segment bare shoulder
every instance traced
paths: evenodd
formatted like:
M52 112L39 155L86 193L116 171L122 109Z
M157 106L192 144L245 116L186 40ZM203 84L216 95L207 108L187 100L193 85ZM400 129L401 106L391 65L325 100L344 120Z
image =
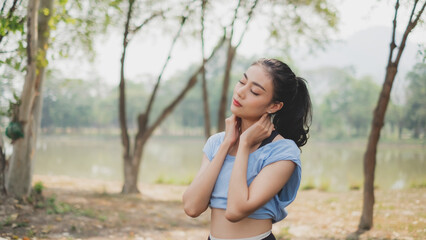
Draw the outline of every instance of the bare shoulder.
M279 134L273 139L273 142L283 139L286 139L284 137Z

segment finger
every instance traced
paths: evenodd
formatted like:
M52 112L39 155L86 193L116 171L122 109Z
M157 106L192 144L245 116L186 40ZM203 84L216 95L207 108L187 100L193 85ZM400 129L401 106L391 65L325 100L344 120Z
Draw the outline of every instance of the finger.
M265 115L264 113L260 119L259 118L259 123L262 123L260 124L265 125L266 121L267 123L267 118L268 114L266 112Z

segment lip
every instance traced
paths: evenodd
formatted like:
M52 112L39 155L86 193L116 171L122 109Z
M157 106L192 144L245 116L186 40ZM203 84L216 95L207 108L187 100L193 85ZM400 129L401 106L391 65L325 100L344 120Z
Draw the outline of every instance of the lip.
M233 99L233 105L237 107L241 107L242 105L235 99Z

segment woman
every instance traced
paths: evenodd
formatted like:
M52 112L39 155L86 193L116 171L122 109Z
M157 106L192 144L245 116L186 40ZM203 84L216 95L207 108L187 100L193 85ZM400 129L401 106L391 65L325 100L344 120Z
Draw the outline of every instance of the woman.
M211 223L209 239L275 239L271 231L273 223L277 222L286 217L287 213L284 208L294 200L300 183L301 176L300 147L306 144L308 137L309 126L311 118L311 102L305 81L295 75L287 65L276 59L261 59L251 65L237 84L234 89L231 109L232 115L226 119L226 131L211 136L205 145L201 167L196 177L183 195L184 210L190 217L197 217L210 206L211 210Z

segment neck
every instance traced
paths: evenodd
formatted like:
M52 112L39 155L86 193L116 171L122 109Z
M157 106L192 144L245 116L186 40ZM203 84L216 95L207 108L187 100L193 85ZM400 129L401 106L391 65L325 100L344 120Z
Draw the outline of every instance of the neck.
M257 122L257 120L241 119L241 125L240 130L241 128L241 133L242 133L246 130L251 126Z

